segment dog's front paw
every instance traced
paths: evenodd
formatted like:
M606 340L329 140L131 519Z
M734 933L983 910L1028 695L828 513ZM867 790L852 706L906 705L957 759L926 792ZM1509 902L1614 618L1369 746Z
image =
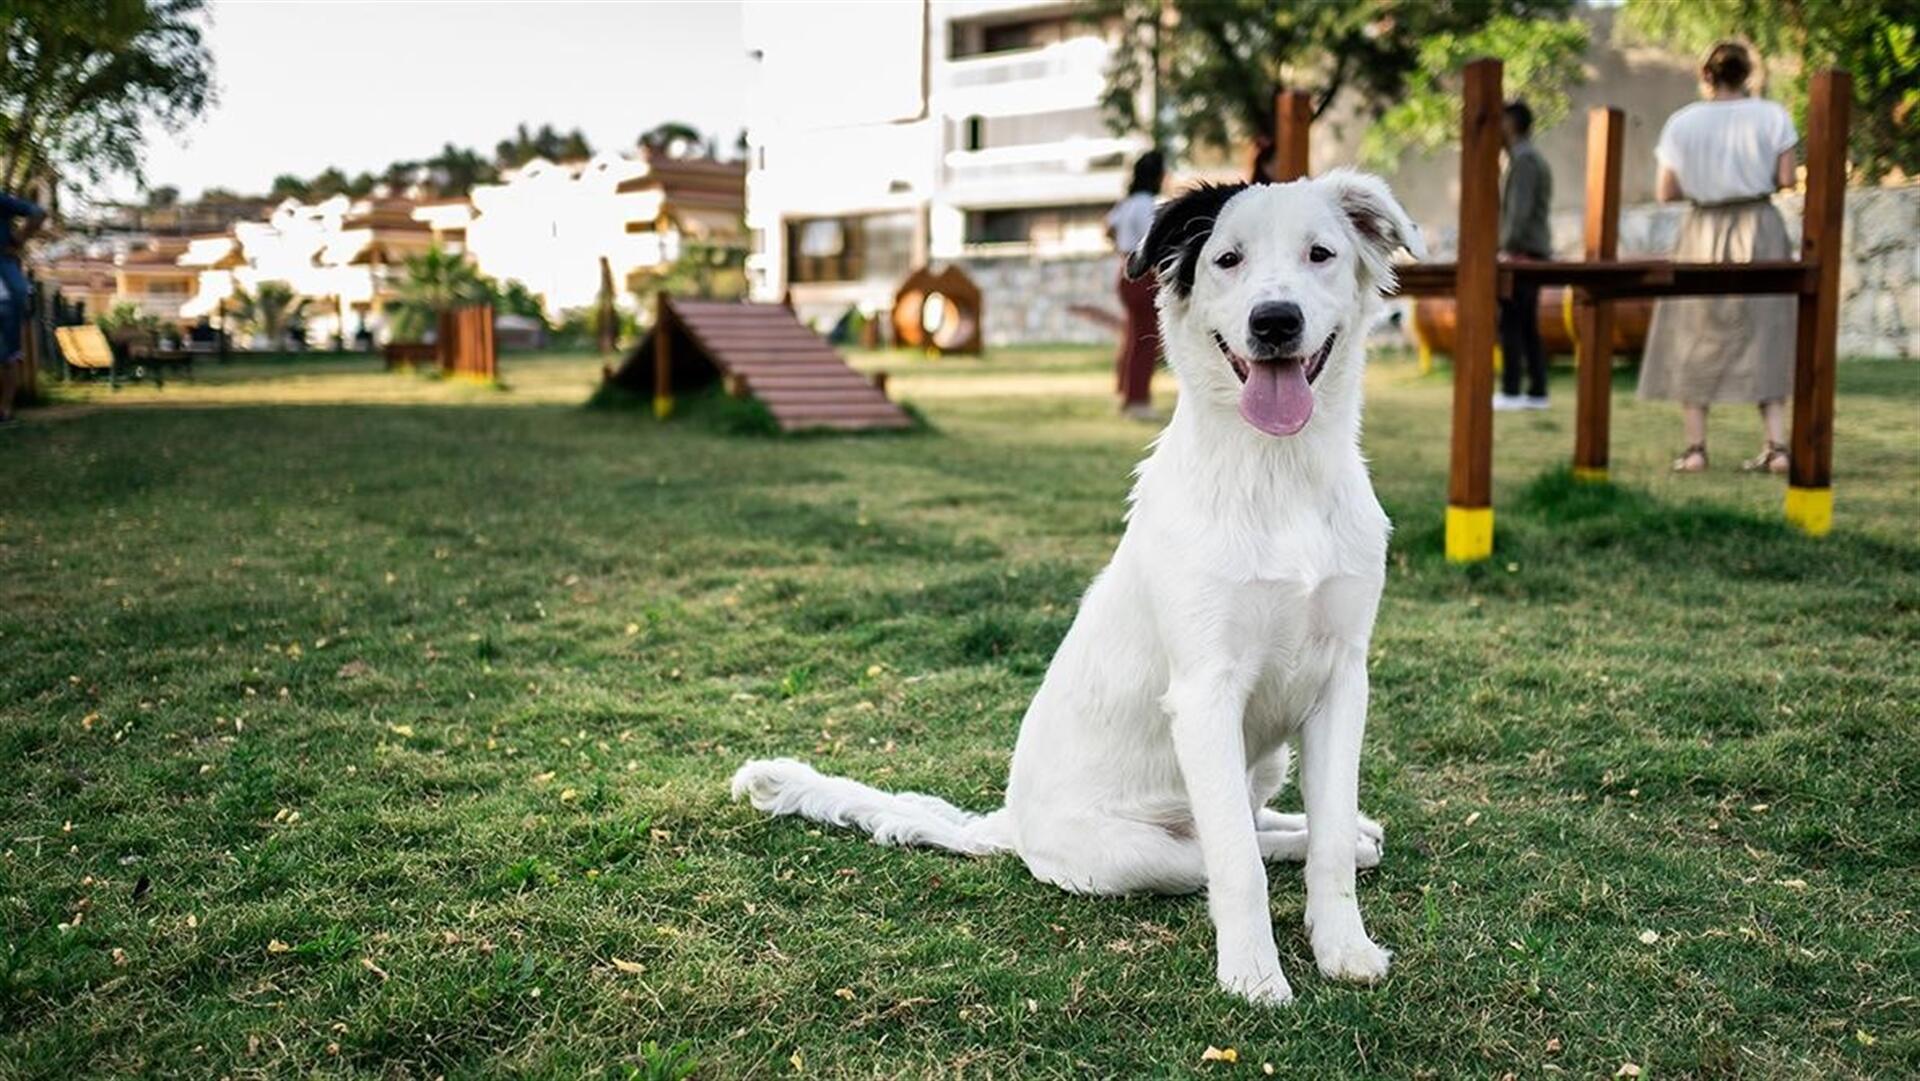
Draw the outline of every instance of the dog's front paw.
M1276 959L1269 962L1238 961L1231 963L1223 959L1218 968L1218 980L1222 989L1257 1005L1278 1006L1290 1003L1295 996Z
M1373 984L1387 975L1392 955L1362 934L1325 942L1316 937L1313 944L1316 963L1322 974L1331 979Z

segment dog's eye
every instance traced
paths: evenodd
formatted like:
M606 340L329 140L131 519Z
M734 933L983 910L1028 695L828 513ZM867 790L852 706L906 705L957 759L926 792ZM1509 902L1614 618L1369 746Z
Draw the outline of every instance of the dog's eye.
M1242 263L1242 255L1236 250L1230 249L1221 253L1215 258L1214 263L1219 269L1230 269Z
M1312 263L1319 264L1327 262L1335 257L1335 252L1323 245L1315 245L1310 248L1309 257Z

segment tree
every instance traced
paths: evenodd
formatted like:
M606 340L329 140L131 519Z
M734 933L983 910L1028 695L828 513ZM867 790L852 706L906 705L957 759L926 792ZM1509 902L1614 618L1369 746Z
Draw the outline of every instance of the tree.
M1848 70L1854 78L1854 105L1849 152L1858 177L1875 181L1896 170L1909 176L1920 174L1920 0L1885 0L1877 4L1854 0L1690 0L1685 4L1656 0L1628 0L1615 32L1629 42L1652 44L1696 60L1718 39L1746 38L1777 66L1784 60L1788 77L1772 81L1767 90L1792 109L1803 132L1809 79L1815 71L1832 66Z
M0 7L0 166L0 188L15 188L27 179L51 170L96 180L110 172L127 172L140 181L145 124L150 121L175 132L202 114L213 99L213 61L202 40L204 0L9 0Z
M430 176L436 192L443 197L465 195L477 184L492 182L498 175L492 164L471 148L459 148L448 142L438 154L422 163Z
M639 136L638 144L652 152L675 158L686 156L699 150L703 143L702 133L693 125L678 121L667 121L656 125Z
M274 177L269 189L269 196L276 200L290 198L301 200L307 199L311 193L311 186L308 181L294 174L282 174Z
M1464 51L1476 48L1501 57L1525 74L1508 82L1524 86L1540 120L1550 124L1566 110L1564 86L1578 77L1586 25L1568 18L1573 0L1349 0L1343 3L1284 0L1098 0L1087 17L1120 26L1123 34L1108 71L1103 107L1114 131L1147 131L1158 145L1230 147L1239 139L1264 140L1273 127L1273 96L1283 87L1311 91L1314 117L1348 94L1370 120L1387 121L1385 134L1372 140L1368 155L1378 160L1405 146L1431 146L1443 141L1458 128L1442 121L1458 108L1447 83ZM1159 102L1156 115L1141 117L1137 106L1146 91Z
M281 344L290 328L301 319L310 302L308 298L297 297L291 285L285 281L261 281L252 293L236 288L228 312L235 322L267 340L273 347Z
M502 169L516 168L538 157L552 161L573 161L592 157L593 150L584 132L577 128L563 134L550 124L542 124L537 131L530 131L527 124L521 123L511 138L502 140L496 145L495 164Z
M146 207L154 209L162 209L174 207L178 204L180 192L177 187L169 185L164 185L147 189L146 194Z
M435 246L424 253L406 257L404 275L396 286L397 299L392 308L395 318L395 337L401 340L417 340L435 325L437 314L465 304L492 302L497 291L492 281L483 275L473 263L464 257Z

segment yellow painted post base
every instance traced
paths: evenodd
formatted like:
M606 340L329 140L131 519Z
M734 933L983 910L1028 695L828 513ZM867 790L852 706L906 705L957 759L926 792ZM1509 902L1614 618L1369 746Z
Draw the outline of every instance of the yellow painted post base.
M1818 537L1825 536L1831 531L1832 523L1833 497L1831 488L1804 488L1788 486L1784 507L1786 517L1790 525L1809 536Z
M1421 375L1428 375L1434 370L1434 355L1432 347L1423 340L1419 340L1417 347L1418 371Z
M1609 471L1607 467L1594 467L1574 466L1571 471L1572 477L1576 482L1588 484L1605 484L1609 482Z
M674 406L674 399L670 396L656 395L653 400L653 410L657 419L664 420L671 416Z
M1449 505L1446 510L1445 529L1445 556L1449 562L1464 563L1483 561L1491 556L1493 536L1493 511L1491 507L1471 508Z

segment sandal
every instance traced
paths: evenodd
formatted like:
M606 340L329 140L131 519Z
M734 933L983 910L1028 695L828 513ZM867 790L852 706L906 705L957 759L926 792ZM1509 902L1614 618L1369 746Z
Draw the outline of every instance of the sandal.
M1787 446L1769 441L1758 456L1742 462L1740 467L1743 472L1753 473L1764 472L1778 475L1788 473L1790 459Z
M1706 472L1709 464L1706 445L1702 443L1689 446L1672 462L1672 471L1676 473L1699 473Z

